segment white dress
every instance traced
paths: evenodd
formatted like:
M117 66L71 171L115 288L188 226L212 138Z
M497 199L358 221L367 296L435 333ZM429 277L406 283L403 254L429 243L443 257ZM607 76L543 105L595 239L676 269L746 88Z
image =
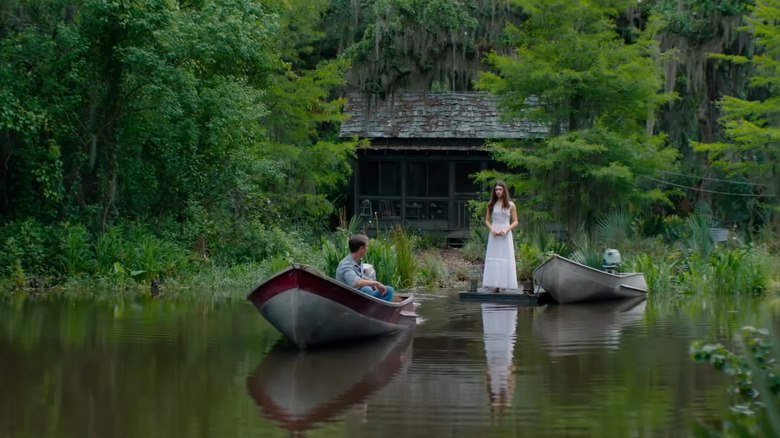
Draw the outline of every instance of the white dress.
M518 289L515 256L515 251L512 231L510 231L503 236L495 236L491 233L489 236L486 251L482 287L492 288ZM511 209L502 209L498 201L494 206L491 217L491 222L494 229L499 230L507 228L510 223ZM511 202L510 206L515 206Z
M494 303L482 303L483 338L487 363L487 387L492 405L510 406L514 390L514 383L513 354L516 337L517 307L502 305Z

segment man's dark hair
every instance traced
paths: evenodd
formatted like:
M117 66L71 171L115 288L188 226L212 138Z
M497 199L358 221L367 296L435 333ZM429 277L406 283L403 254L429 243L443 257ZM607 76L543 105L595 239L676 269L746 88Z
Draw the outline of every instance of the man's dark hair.
M355 234L350 237L349 242L349 248L351 253L358 251L361 247L368 244L369 239L366 235L362 234Z

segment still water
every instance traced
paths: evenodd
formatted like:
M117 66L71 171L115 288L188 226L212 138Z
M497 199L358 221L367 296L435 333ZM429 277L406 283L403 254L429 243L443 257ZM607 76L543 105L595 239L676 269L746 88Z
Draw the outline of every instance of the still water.
M291 436L330 437L688 437L690 422L714 423L726 413L728 377L689 360L688 349L691 340L701 338L733 345L743 324L760 325L760 302L647 301L586 305L546 306L508 305L461 301L454 290L419 295L420 324L410 336L385 338L353 347L299 354L279 343L280 336L250 304L241 300L201 303L148 300L128 303L0 300L0 438L282 437Z

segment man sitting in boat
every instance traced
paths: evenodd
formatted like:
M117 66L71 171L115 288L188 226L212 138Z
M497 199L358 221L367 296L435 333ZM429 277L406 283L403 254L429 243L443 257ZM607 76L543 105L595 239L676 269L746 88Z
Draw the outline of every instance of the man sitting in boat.
M341 260L337 268L335 280L357 289L365 293L384 300L392 302L394 293L394 287L383 284L366 276L362 261L367 252L369 238L365 235L361 234L357 234L350 237L349 242L350 253Z

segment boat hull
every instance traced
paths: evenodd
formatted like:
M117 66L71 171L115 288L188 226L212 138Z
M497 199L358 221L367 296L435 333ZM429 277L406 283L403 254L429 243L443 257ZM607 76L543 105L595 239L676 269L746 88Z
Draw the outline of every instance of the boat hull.
M256 287L248 297L264 317L287 338L301 348L387 334L408 328L416 324L413 297L409 296L399 302L387 302L346 286L305 265L292 265L274 275Z
M535 284L557 302L561 304L598 301L627 298L646 297L648 287L643 273L611 273L586 266L556 254L549 258L534 270L533 276Z
M261 407L266 416L279 422L281 426L298 436L298 432L314 429L347 411L351 406L363 402L404 370L412 359L412 333L405 331L397 334L336 347L303 352L275 345L247 381L249 393Z

